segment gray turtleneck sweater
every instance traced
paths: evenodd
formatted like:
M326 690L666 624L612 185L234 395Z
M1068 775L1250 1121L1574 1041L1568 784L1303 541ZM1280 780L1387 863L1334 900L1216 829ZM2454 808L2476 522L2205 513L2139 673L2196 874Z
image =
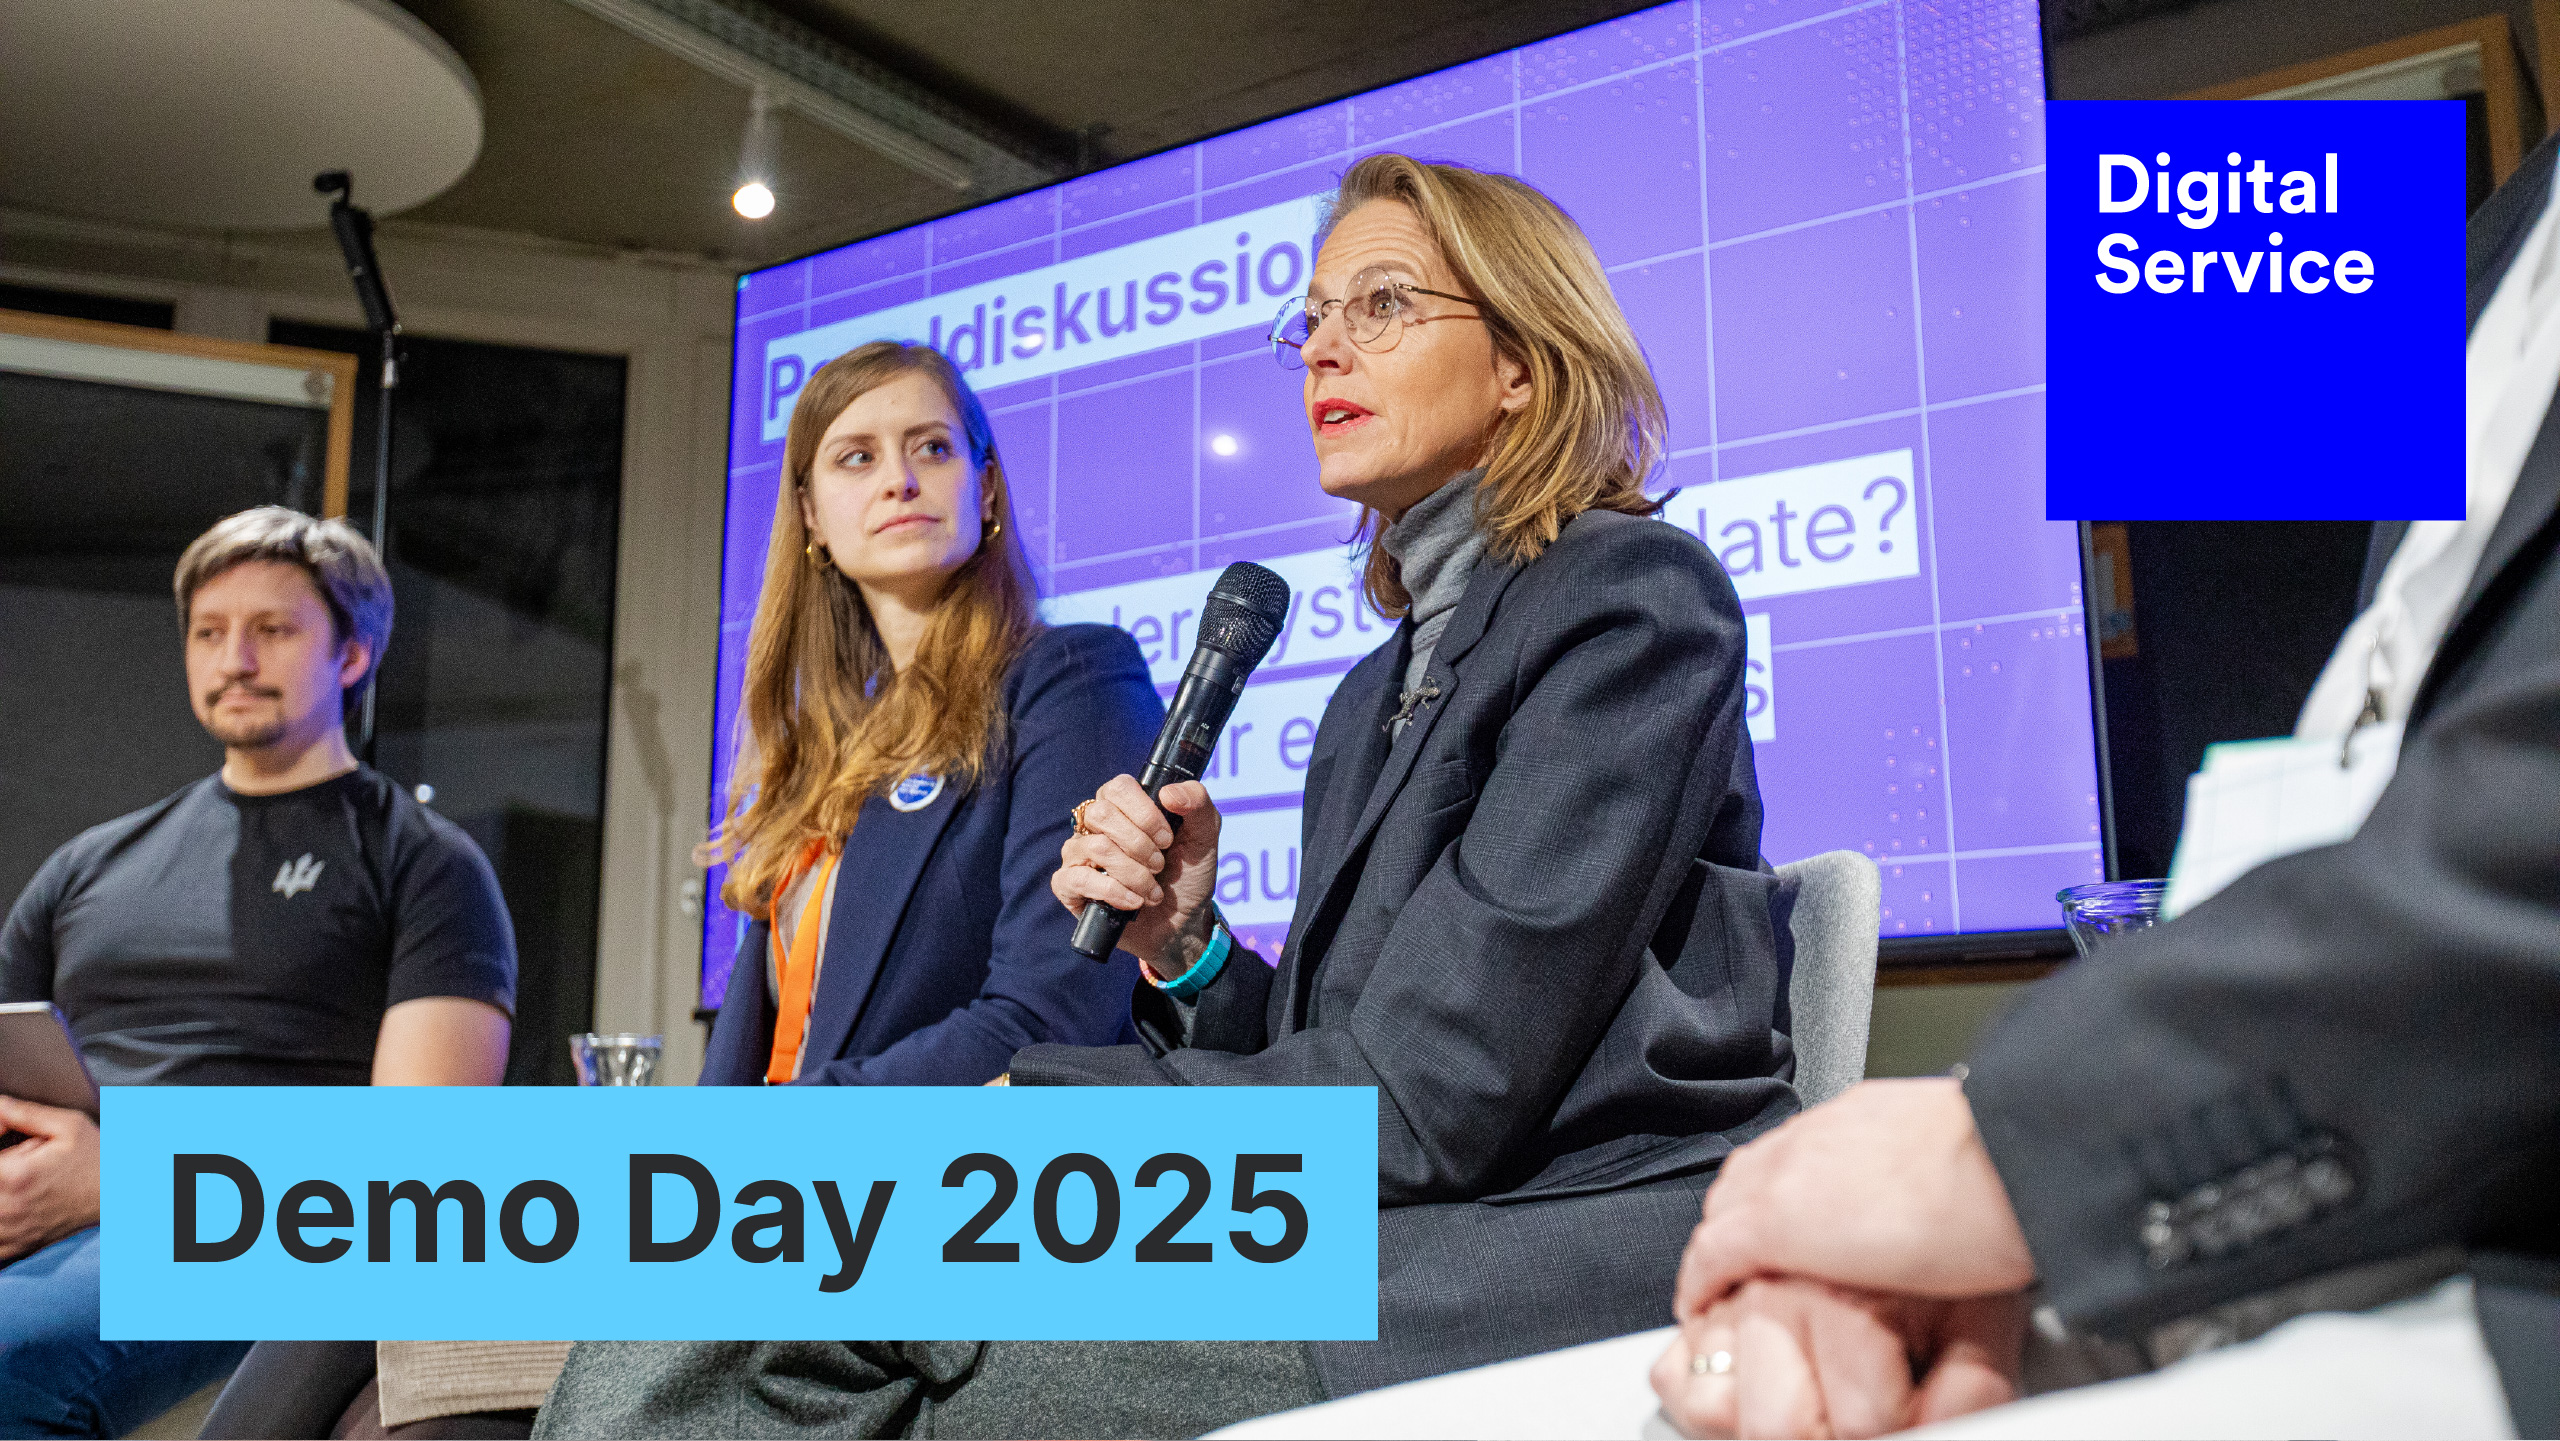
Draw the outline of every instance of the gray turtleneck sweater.
M1475 495L1484 471L1480 468L1458 474L1382 531L1378 542L1399 564L1401 578L1411 598L1410 615L1416 629L1402 689L1407 698L1420 686L1439 638L1445 631L1485 548L1483 537L1476 527ZM1406 720L1399 719L1394 730L1399 736ZM1400 707L1409 720L1410 705Z
M1410 613L1417 629L1402 690L1408 695L1420 685L1437 642L1452 618L1483 549L1483 539L1475 526L1474 496L1482 468L1459 474L1406 512L1402 518L1382 531L1378 541L1399 563L1401 576L1411 598ZM1186 1041L1196 1017L1196 1001L1172 1001ZM1394 723L1393 736L1400 736L1409 716Z

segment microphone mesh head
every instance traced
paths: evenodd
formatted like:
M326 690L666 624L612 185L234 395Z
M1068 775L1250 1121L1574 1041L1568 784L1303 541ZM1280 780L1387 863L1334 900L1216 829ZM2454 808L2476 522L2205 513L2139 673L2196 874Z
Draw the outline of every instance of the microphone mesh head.
M1216 649L1241 661L1249 668L1258 664L1276 640L1289 612L1290 588L1274 571L1250 562L1236 562L1223 570L1205 602L1197 634L1199 645Z

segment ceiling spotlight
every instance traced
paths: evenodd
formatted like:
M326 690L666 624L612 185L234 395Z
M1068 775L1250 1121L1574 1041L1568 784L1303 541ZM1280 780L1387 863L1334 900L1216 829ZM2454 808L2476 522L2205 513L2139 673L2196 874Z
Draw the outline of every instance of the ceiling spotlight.
M751 221L765 219L775 209L775 198L767 179L775 174L777 132L774 99L767 91L760 87L751 92L748 118L741 144L740 164L736 174L742 182L732 195L732 205L739 215Z
M1210 449L1217 455L1223 457L1233 457L1240 448L1236 437L1230 434L1220 433L1210 439Z

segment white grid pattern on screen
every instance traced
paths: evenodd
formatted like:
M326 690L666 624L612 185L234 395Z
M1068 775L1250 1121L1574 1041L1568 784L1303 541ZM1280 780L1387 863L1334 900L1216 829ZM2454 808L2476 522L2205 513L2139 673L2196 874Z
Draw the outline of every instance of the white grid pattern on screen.
M1729 448L1812 436L1888 421L1912 420L1919 427L1915 497L1929 589L1929 624L1816 636L1773 644L1775 654L1930 635L1936 662L1936 710L1945 811L1945 849L1877 858L1883 862L1946 864L1950 932L1964 930L1958 861L2093 851L2094 841L1963 849L1958 842L1954 719L1949 713L1944 636L1974 626L2043 621L2074 627L2083 620L2080 604L2002 613L1946 616L1941 600L1935 460L1930 447L1930 419L1945 412L2044 393L2041 376L2032 384L1939 400L1928 398L1918 219L1922 204L2045 173L2042 161L1932 189L1917 189L1912 143L1914 125L1907 12L1921 0L1864 0L1706 44L1705 0L1690 0L1690 48L1525 97L1520 80L1525 50L1510 52L1511 94L1507 101L1469 114L1435 114L1416 127L1365 134L1349 123L1345 148L1323 155L1293 154L1264 171L1207 185L1202 151L1216 139L1181 148L1191 157L1192 191L1184 224L1203 223L1205 201L1320 161L1337 170L1358 155L1395 148L1405 137L1510 113L1514 170L1523 169L1524 108L1689 64L1698 93L1690 118L1697 131L1701 244L1609 264L1613 276L1696 256L1706 279L1704 323L1712 355L1715 256L1734 247L1839 221L1900 210L1904 218L1904 263L1911 285L1910 319L1920 374L1919 403L1788 429L1727 436L1717 409L1717 385L1705 386L1707 443L1672 451L1672 460L1704 459L1712 478L1722 479ZM1709 189L1702 178L1708 149L1705 58L1795 31L1873 13L1892 16L1901 158L1900 195L1743 234L1717 237L1708 223ZM1272 364L1264 349L1212 356L1215 339L1169 346L1159 367L1079 387L1072 372L1046 382L1045 394L998 404L999 416L1047 406L1049 549L1035 557L1050 593L1078 590L1077 573L1150 557L1175 557L1198 569L1202 547L1304 530L1308 549L1341 540L1343 521L1328 519L1203 532L1201 445L1191 444L1191 529L1189 539L1064 560L1058 553L1058 402L1188 373L1196 443L1204 378L1215 366ZM947 264L985 267L993 256L1018 257L1024 271L1063 260L1070 236L1187 203L1175 200L1074 225L1061 222L1060 186L1049 191L1052 222L1048 237L966 254ZM845 293L837 290L740 318L742 323L796 310L804 314ZM902 276L865 278L863 290L922 277L930 285L937 267L928 238L925 265ZM733 478L772 470L767 462L733 469ZM1735 473L1756 474L1766 463L1745 463Z

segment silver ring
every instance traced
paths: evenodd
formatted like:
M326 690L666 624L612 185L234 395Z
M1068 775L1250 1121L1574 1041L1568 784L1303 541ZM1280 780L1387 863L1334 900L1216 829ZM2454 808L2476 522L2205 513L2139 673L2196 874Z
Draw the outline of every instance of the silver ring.
M1699 1376L1715 1375L1720 1376L1732 1374L1735 1366L1734 1358L1730 1350L1718 1350L1707 1354L1693 1354L1690 1365L1691 1374Z

